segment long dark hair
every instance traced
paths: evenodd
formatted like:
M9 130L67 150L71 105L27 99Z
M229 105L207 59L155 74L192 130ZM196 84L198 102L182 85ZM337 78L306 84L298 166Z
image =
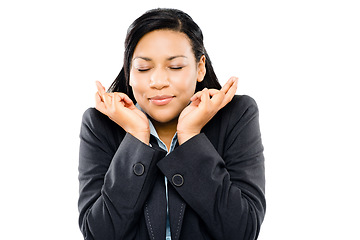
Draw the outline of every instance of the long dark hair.
M154 30L167 29L183 33L187 35L190 40L195 57L198 63L203 54L206 59L205 65L206 69L206 73L203 81L197 82L196 91L200 91L204 88L210 88L221 89L221 86L213 69L211 61L205 49L203 42L203 35L201 30L189 15L179 10L173 9L166 9L161 8L148 11L133 22L127 32L125 43L124 61L122 69L108 90L108 92L121 92L125 93L136 103L130 84L129 86L131 60L136 46L141 38L146 34Z

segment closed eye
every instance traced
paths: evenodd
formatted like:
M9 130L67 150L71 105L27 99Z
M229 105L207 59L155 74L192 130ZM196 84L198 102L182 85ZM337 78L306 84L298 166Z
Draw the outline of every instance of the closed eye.
M180 70L184 67L180 66L178 67L170 67L171 70Z
M141 72L145 72L151 69L147 68L145 69L137 69L137 71Z

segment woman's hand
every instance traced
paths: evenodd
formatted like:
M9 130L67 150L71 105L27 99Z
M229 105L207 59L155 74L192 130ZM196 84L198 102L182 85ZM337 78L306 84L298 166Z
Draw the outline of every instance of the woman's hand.
M106 93L104 88L101 83L97 81L96 84L98 91L95 96L96 108L97 110L106 115L120 126L127 132L146 144L149 144L150 136L150 131L148 119L146 115L135 106L133 102L126 94L118 92L110 93Z
M179 117L177 128L178 140L180 145L199 133L205 125L217 112L231 101L235 94L237 88L238 78L232 76L223 87L219 90L206 88L198 92L190 99L191 101L190 105L185 108L181 113Z

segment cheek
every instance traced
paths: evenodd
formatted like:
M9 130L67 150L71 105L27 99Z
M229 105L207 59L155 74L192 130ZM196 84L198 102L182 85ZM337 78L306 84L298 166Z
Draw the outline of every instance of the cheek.
M193 70L189 71L183 73L185 74L182 75L178 85L178 87L182 89L183 92L189 94L193 95L196 88L197 80L197 75L195 71Z
M139 76L139 74L135 73L134 74L131 70L130 74L129 85L134 89L132 90L138 89L136 90L140 90L145 87L144 86L146 82L144 81L143 77Z
M135 73L134 75L133 71L130 71L129 81L129 85L132 87L136 86L138 81L138 78L137 80Z
M145 74L141 73L139 73L136 69L132 68L130 69L129 84L132 87L138 87L146 83L146 79Z
M134 97L137 102L141 102L142 98L141 97L143 94L145 90L144 87L145 87L144 84L141 84L141 79L131 74L130 75L129 85L131 86Z

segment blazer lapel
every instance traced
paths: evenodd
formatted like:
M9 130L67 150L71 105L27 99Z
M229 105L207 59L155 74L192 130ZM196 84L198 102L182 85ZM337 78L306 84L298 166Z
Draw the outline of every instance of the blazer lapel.
M186 206L185 202L170 183L168 182L167 186L168 188L168 194L170 223L171 235L172 240L179 240L182 224L183 219Z
M179 239L185 210L186 206L185 202L170 183L168 182L167 186L168 194L168 204L166 201L166 195L164 175L163 174L159 174L154 185L153 191L150 194L144 208L144 214L149 235L151 240L159 239L163 240L166 236L166 231L167 203L169 212L171 237L172 240L177 240ZM158 145L156 140L151 134L150 139L150 143L152 147L158 150L163 151ZM175 147L179 146L178 141Z
M165 239L166 213L166 202L165 187L164 176L161 174L159 174L155 182L153 190L150 194L145 204L144 209L144 214L149 235L151 240L157 240L155 239L163 240Z

